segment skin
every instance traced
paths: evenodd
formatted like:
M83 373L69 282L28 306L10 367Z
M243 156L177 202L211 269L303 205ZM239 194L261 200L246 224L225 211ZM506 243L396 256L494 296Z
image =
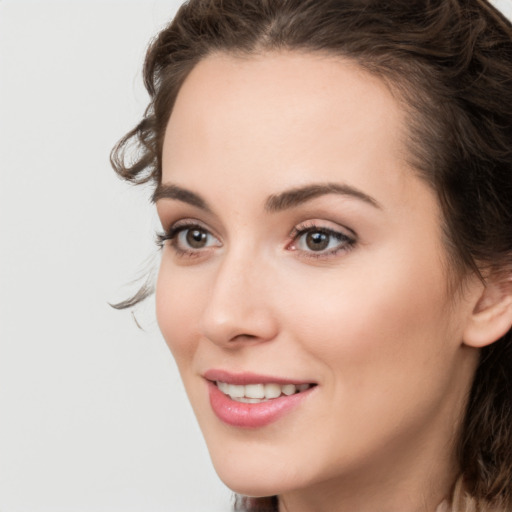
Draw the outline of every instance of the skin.
M187 246L186 229L164 243L157 287L157 316L161 331L175 358L219 477L234 491L255 496L279 494L281 511L432 512L447 495L458 472L454 447L467 394L476 368L477 350L464 344L464 333L481 289L471 280L462 294L449 293L447 254L442 242L441 214L434 192L407 166L405 112L386 86L351 62L312 54L275 53L243 58L220 54L207 57L193 69L180 91L166 131L163 152L163 184L180 186L203 198L209 210L180 199L162 198L156 204L164 230L190 221L201 226L208 239L203 249ZM318 384L308 398L277 421L257 429L231 427L221 422L212 411L203 372L212 368L263 374ZM270 197L311 183L347 185L372 198L374 204L353 195L329 193L276 212L264 208ZM293 228L313 231L323 228L352 237L353 243L331 237L327 251L314 251L306 244L306 234L294 238Z

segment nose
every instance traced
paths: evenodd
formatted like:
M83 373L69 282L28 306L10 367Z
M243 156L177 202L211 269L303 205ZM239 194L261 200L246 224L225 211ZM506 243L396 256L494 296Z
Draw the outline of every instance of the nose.
M213 285L210 292L209 300L204 310L200 323L200 329L203 335L217 345L229 348L235 348L241 343L270 341L276 337L278 332L277 310L272 304L272 297L273 281L271 273L253 258L240 257L225 258L216 270Z

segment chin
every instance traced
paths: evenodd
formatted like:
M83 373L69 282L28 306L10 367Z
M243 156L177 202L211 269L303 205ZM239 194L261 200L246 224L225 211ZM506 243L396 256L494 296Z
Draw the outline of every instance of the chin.
M227 449L223 454L221 450L211 456L213 464L219 477L225 485L237 494L252 497L262 497L279 495L297 488L308 485L308 475L303 467L297 470L289 456L280 455L274 450L272 455L259 453L252 456L246 453L238 453L232 452L228 455L229 451Z
M282 494L285 490L282 485L275 483L259 481L259 478L252 475L250 479L242 479L233 475L224 476L219 473L218 474L223 483L230 489L237 494L250 497L255 497L257 498L277 495Z
M221 453L212 459L214 467L219 477L226 486L236 493L246 496L255 497L260 497L277 495L287 490L285 473L283 473L283 468L272 459L267 458L264 464L257 463L260 461L248 460L248 457L230 457Z

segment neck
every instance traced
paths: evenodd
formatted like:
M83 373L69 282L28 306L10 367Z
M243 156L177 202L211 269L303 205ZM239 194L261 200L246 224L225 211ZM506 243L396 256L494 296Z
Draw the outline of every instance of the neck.
M453 485L453 474L444 478L433 478L429 478L429 483L425 482L425 488L407 478L398 484L386 478L371 483L337 481L335 486L332 482L325 482L311 489L294 493L284 494L279 497L279 512L405 512L448 512L447 500Z
M355 512L448 512L449 508L446 498L451 488L447 485L445 491L431 492L409 488L405 485L398 489L395 484L395 489L380 492L376 487L368 488L364 494L333 492L333 488L327 489L320 494L316 493L307 495L303 493L283 495L279 497L278 512Z
M319 482L307 488L301 488L279 496L279 512L442 512L446 508L443 503L450 495L459 470L456 460L454 446L438 443L438 439L428 434L434 430L427 429L419 440L417 431L411 437L409 446L404 446L404 439L400 438L400 447L389 443L380 455L380 461L372 457L372 465L362 463L361 467L331 480Z

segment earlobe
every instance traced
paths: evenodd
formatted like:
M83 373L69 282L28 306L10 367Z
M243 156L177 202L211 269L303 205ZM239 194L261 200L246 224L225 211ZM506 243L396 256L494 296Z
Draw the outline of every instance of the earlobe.
M491 344L503 337L512 327L512 277L511 272L496 279L489 279L486 283L476 303L464 332L463 341L466 345L477 348L480 348Z

